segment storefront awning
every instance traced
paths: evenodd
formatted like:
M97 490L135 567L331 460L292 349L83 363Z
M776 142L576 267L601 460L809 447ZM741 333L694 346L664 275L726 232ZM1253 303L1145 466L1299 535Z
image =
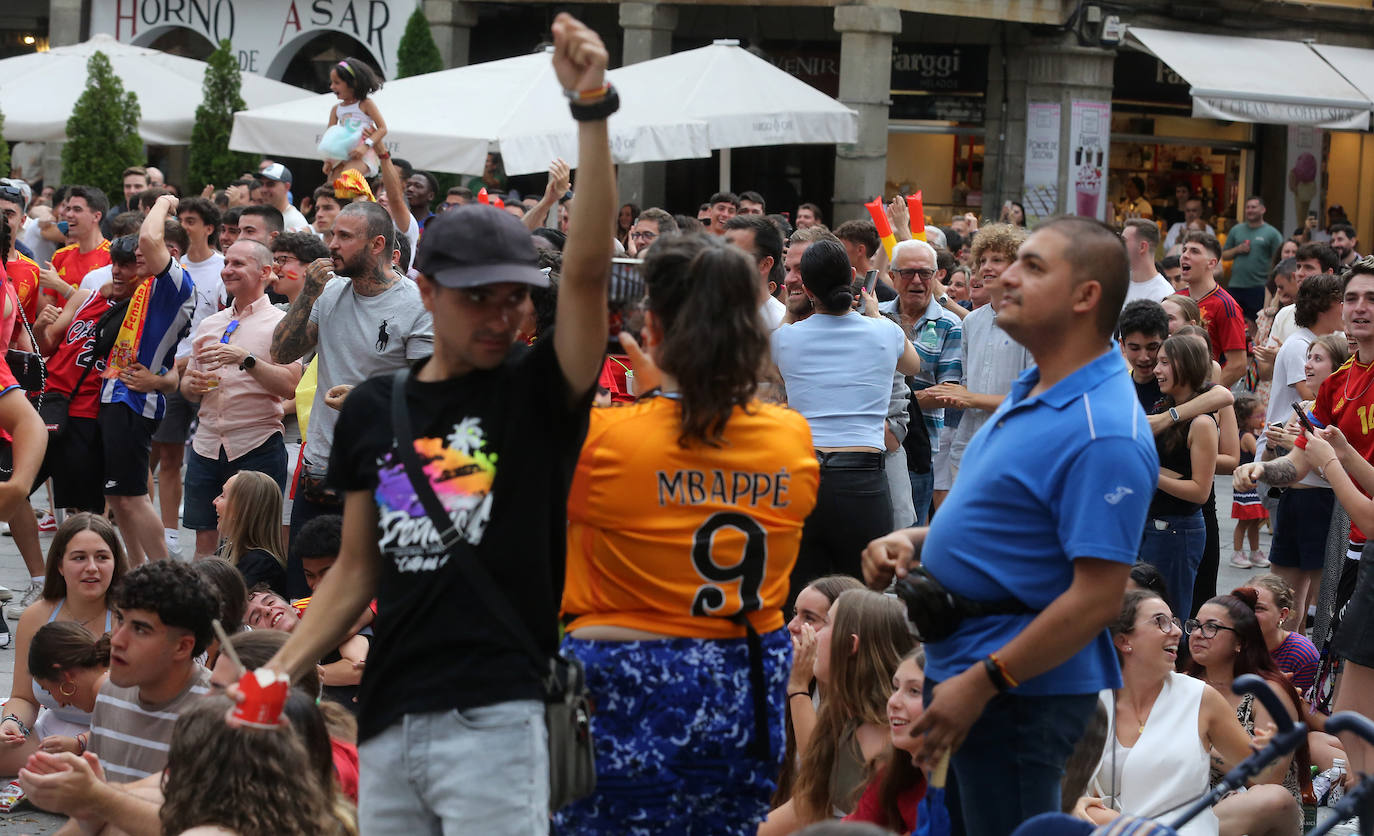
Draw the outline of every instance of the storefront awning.
M1193 116L1240 122L1304 125L1339 130L1368 130L1373 102L1304 42L1231 37L1130 27L1127 40L1156 56L1192 85Z
M1367 98L1374 102L1374 50L1351 47L1319 44L1314 43L1308 45L1339 73L1348 80Z

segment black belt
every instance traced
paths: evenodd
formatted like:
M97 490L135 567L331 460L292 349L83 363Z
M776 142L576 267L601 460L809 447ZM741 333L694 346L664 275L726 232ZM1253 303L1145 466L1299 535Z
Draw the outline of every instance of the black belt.
M814 452L822 469L861 470L884 470L884 454L876 452L846 451L828 451L815 450Z

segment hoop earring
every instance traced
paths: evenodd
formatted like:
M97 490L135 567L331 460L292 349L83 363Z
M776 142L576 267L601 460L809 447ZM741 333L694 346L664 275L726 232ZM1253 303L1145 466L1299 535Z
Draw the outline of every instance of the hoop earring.
M72 697L76 692L76 687L74 683L75 682L65 681L61 683L59 690L59 695L66 697ZM71 690L70 691L66 690L67 686L70 686Z

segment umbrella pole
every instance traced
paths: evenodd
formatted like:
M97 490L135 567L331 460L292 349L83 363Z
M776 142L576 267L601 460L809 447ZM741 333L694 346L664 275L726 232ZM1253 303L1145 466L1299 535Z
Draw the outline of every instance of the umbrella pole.
M731 170L731 148L721 148L719 156L719 192L730 192Z

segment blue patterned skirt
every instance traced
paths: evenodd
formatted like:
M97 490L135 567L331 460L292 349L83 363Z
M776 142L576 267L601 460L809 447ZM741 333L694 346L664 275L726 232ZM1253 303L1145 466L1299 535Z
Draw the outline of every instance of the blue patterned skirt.
M592 729L596 752L597 786L594 794L561 810L553 819L556 834L753 834L767 814L784 748L784 702L793 646L785 628L761 636L771 757L763 761L750 753L755 729L747 639L678 639L629 642L588 641L565 637L562 652L584 662L593 703Z

